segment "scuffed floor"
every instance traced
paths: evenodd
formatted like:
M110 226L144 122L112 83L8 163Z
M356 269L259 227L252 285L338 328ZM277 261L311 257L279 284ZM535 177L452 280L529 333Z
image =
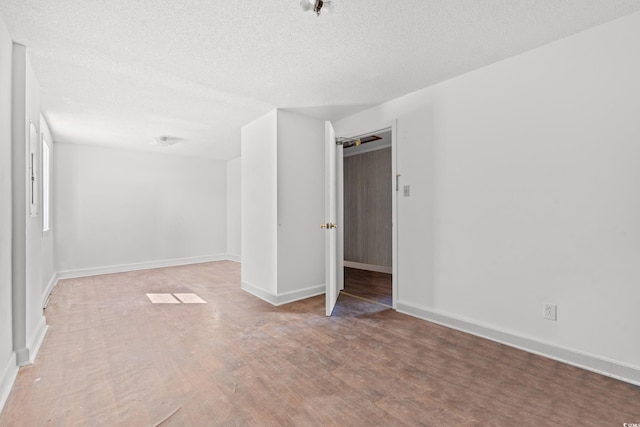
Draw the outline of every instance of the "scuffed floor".
M0 419L0 426L289 426L338 425L342 426L405 425L450 426L478 425L601 426L640 422L640 388L394 312L384 306L341 295L334 318L324 317L324 295L276 308L240 290L240 265L232 262L210 263L60 281L45 312L50 327L35 364L22 369ZM177 302L153 304L147 294L171 294ZM180 296L194 302L192 293L206 303L185 303Z

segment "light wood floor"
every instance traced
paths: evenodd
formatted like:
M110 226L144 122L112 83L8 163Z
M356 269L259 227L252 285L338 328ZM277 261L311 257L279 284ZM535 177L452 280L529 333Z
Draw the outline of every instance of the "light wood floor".
M54 292L46 312L50 328L34 365L22 368L0 419L0 426L302 426L325 425L348 426L394 426L413 425L436 426L614 426L640 422L640 388L631 385L394 312L386 307L341 295L333 318L324 317L324 295L276 308L240 290L238 263L219 262L61 281ZM208 304L151 304L145 293L196 293Z

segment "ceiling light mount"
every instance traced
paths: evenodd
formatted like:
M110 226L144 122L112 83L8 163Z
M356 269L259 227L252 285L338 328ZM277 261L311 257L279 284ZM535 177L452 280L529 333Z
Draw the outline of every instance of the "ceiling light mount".
M151 145L155 145L165 147L171 146L182 141L182 138L170 136L160 136L158 137L153 139L150 143Z
M334 8L334 4L333 1L327 0L326 1L322 0L301 0L300 5L303 11L306 12L312 10L319 16L322 11L332 12Z

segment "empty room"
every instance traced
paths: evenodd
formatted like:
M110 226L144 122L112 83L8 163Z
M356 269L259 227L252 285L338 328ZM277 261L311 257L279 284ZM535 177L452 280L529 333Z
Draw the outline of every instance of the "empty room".
M0 0L0 426L513 426L640 426L640 0L464 1L265 0L260 2Z

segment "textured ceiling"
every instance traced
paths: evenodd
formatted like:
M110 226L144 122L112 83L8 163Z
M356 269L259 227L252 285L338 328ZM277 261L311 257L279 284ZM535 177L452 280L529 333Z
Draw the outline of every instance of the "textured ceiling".
M30 48L33 66L41 87L42 109L49 122L56 141L106 145L227 159L239 156L240 127L273 108L283 108L324 119L335 119L611 20L640 10L640 0L335 0L336 13L318 16L300 11L299 0L223 1L199 0L0 0L0 12L14 40ZM162 134L183 138L183 143L168 147L150 146L149 141Z

